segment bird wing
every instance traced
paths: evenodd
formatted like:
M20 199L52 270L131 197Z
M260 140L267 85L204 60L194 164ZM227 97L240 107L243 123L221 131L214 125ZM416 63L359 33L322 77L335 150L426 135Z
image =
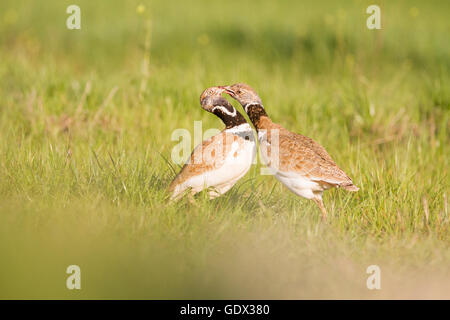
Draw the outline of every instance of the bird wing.
M296 172L303 176L312 180L329 184L343 186L353 185L352 181L343 170L338 167L331 157L323 147L312 139L302 135L294 133L282 128L279 134L279 170L287 172L290 171ZM274 141L270 141L271 149L274 145ZM269 139L274 138L269 135Z
M195 176L199 176L219 169L223 167L227 159L231 155L232 157L234 153L238 154L245 146L246 142L244 138L227 130L223 130L222 132L204 141L193 150L190 157L169 186L168 191L173 192L177 186L185 182L189 179ZM235 175L240 175L243 173L230 171L225 174L218 175L214 180L215 184L219 185L233 179ZM234 167L240 166L238 163Z

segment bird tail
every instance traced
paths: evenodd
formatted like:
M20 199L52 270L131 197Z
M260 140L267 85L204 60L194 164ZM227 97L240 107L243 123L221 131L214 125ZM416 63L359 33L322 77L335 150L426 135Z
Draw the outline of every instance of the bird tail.
M349 184L342 184L339 186L348 191L355 192L359 190L359 188L352 183L347 183Z

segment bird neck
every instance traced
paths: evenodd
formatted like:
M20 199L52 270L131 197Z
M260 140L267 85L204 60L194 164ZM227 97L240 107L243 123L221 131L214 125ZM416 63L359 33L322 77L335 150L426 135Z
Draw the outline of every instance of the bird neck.
M272 123L272 122L267 114L264 109L262 105L258 104L250 104L245 106L245 110L254 126L255 126L257 130L266 129L268 129Z
M220 106L214 107L212 113L213 113L222 120L226 127L226 129L229 129L240 125L246 123L245 119L233 106L229 105L227 106Z

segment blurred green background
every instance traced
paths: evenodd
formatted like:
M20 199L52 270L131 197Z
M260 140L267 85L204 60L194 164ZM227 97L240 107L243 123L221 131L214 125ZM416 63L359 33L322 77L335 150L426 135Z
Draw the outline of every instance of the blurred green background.
M450 298L450 247L448 205L449 178L450 54L450 1L380 1L382 30L366 29L368 1L58 1L2 0L0 4L0 298L37 299L121 298L148 299L175 298ZM204 87L247 82L258 91L271 118L285 127L311 137L323 145L362 190L353 195L340 190L328 191L324 200L331 214L328 224L321 224L317 207L285 190L272 176L259 176L259 163L228 194L211 202L201 195L194 202L166 203L164 191L179 168L169 159L176 141L171 141L171 132L180 127L193 132L193 121L203 120L203 130L223 127L219 119L201 110L198 99ZM382 291L368 291L366 268L373 263L382 267ZM66 290L66 268L73 263L81 267L82 290ZM81 30L66 29L67 6L75 3L81 7Z

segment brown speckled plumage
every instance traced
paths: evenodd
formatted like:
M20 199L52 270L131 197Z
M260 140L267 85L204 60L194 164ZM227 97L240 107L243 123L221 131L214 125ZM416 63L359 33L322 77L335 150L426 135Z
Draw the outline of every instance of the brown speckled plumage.
M250 167L256 152L256 145L251 128L242 115L224 98L220 95L225 89L217 87L212 87L205 90L201 96L200 100L202 108L209 112L213 113L221 119L225 125L225 129L218 134L204 141L194 149L186 163L168 187L168 191L172 194L172 198L177 198L183 194L187 189L191 189L191 193L194 194L199 192L206 188L212 188L209 192L210 198L216 197L226 192L247 172Z
M217 169L223 166L228 155L230 154L233 142L237 143L239 147L233 153L239 153L246 147L244 142L249 141L242 135L235 134L224 130L218 134L204 141L194 149L185 165L182 168L169 186L168 190L172 193L176 185L181 184L194 176Z
M273 170L275 176L296 194L315 201L321 209L323 220L326 216L326 210L322 201L322 192L332 187L341 187L349 191L357 191L358 189L344 171L340 169L323 147L311 138L292 132L273 122L266 113L261 100L254 90L247 84L237 84L226 87L226 92L241 103L258 132L261 152L266 155L266 165ZM276 153L278 149L278 158Z
M271 152L273 129L278 129L279 157L279 162L278 169L285 171L294 171L312 180L326 183L346 188L354 187L352 181L342 169L341 170L322 146L312 139L303 135L291 132L279 125L274 123L267 117L262 117L259 125L258 130L267 130L267 141L269 145L267 149L267 154L270 160Z

